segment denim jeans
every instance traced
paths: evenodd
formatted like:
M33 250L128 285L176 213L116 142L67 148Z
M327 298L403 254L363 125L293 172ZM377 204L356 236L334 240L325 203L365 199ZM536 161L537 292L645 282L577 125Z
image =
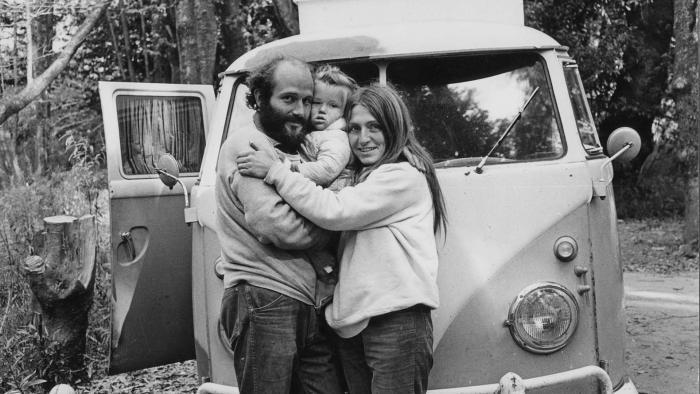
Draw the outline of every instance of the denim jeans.
M433 330L429 307L416 306L410 308L371 318L367 327L358 335L348 339L338 338L338 350L343 371L350 394L411 393L425 393L427 389L428 377L432 364Z
M225 290L222 301L221 322L234 354L234 366L240 392L243 394L256 393L342 393L329 338L330 333L322 314L318 314L314 307L273 291L242 283Z

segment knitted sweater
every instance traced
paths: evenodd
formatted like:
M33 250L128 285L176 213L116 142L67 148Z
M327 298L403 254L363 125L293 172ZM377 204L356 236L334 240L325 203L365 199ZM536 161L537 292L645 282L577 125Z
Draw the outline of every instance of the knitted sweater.
M228 288L242 281L278 292L308 304L319 306L331 294L323 294L316 282L316 274L310 262L311 256L333 260L334 256L322 250L330 238L331 233L316 226L293 210L276 192L274 188L257 178L242 176L238 170L234 159L243 152L251 150L249 143L254 142L260 149L273 150L278 154L285 155L274 147L277 143L255 128L254 123L240 127L226 140L221 149L218 164L215 191L217 206L217 232L221 247L224 275L224 287ZM286 155L287 159L299 161L299 155ZM312 247L317 253L307 253Z
M269 170L265 181L275 186L278 192L296 211L321 227L331 230L342 231L339 281L335 289L333 301L326 310L327 321L341 336L347 338L357 335L367 326L369 318L420 304L436 309L439 305L437 282L438 257L433 227L434 212L427 179L407 162L382 165L373 171L363 182L343 189L336 193L320 187L297 173L292 172L282 164L276 164Z

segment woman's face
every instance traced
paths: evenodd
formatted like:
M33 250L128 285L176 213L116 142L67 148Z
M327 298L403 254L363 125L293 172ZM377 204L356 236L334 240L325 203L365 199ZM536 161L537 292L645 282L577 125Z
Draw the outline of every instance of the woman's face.
M369 112L366 108L360 105L355 105L351 111L348 128L348 137L351 148L354 154L362 164L364 166L369 166L378 162L385 152L386 148L384 133L380 125L377 121Z

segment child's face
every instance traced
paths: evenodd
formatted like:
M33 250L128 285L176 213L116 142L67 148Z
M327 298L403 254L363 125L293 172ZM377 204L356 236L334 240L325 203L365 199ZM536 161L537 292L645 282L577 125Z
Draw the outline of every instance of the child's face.
M311 122L313 130L323 130L343 116L346 101L348 93L346 88L317 81L315 85L314 97L311 108Z

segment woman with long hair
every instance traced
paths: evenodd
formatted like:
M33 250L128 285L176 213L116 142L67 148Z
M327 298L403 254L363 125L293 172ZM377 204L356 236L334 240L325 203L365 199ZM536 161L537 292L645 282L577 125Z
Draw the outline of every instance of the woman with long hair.
M325 311L327 321L340 337L338 347L341 362L350 393L389 392L394 393L425 392L432 363L432 323L430 311L438 307L436 234L446 226L444 201L430 156L416 140L409 111L397 92L390 87L375 85L359 89L350 97L345 114L348 124L348 138L356 163L355 183L335 193L317 186L267 152L255 151L240 156L236 161L241 174L264 178L292 208L320 227L342 232L339 249L339 279L332 302Z

